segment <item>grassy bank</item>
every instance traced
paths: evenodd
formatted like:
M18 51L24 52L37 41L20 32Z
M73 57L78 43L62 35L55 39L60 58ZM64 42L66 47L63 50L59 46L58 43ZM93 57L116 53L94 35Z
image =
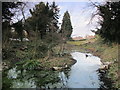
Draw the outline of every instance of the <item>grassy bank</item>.
M102 43L104 42L99 38L94 38L96 39L91 39L91 43L90 40L88 42L87 40L83 42L84 41L80 41L82 42L74 41L67 43L75 46L74 47L78 48L76 49L82 52L89 52L95 55L95 56L99 56L100 57L102 62L109 62L107 61L111 62L114 62L111 66L107 72L109 73L106 73L106 77L112 80L112 83L113 87L117 88L119 87L120 89L120 86L118 82L119 78L118 80L118 44L113 44L115 43L109 44Z
M67 41L67 44L76 45L80 45L93 42L97 39L95 38L87 40L86 39L74 41Z
M7 47L3 48L3 62L4 62L3 66L5 66L4 69L12 68L13 66L18 65L22 68L29 67L33 68L33 69L38 67L39 69L39 65L42 69L51 69L53 67L62 67L64 68L67 64L67 67L69 67L75 63L76 61L72 59L71 55L69 54L64 54L60 55L61 51L60 45L57 45L53 47L53 48L49 50L46 44L41 42L42 41L37 41L37 47L36 44L33 42L20 42L12 41ZM60 48L55 48L58 47ZM48 50L50 51L47 51ZM23 66L20 66L21 65Z
M47 45L46 45L40 41L36 42L38 43L36 44L33 42L18 42L15 41L11 42L10 41L9 45L4 48L3 46L3 74L2 72L3 76L2 75L3 80L2 85L3 85L3 89L7 90L8 89L11 87L15 88L14 87L14 85L12 85L14 82L19 83L23 83L30 80L29 79L35 78L34 79L38 87L44 87L45 84L51 83L55 83L59 81L60 81L59 74L59 70L62 71L60 70L67 72L68 69L65 68L70 68L76 61L72 59L71 55L66 53L61 52L61 45L57 45L52 48L52 50L47 51ZM16 72L20 72L17 78L8 78L8 74L9 70L16 67ZM58 70L54 70L53 67L62 68ZM26 70L26 72L23 71ZM14 75L15 74L11 75L14 76Z

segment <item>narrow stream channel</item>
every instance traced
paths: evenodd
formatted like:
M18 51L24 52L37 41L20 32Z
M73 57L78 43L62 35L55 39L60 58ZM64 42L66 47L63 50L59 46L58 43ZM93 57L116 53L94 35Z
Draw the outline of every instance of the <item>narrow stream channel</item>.
M101 83L99 79L99 73L95 70L99 70L98 69L102 63L101 64L100 58L97 57L90 54L88 54L77 52L73 52L75 53L71 53L72 57L76 60L77 60L76 64L75 64L71 67L71 71L69 73L70 76L69 77L67 80L66 86L69 88L99 88Z
M56 88L54 87L59 88L100 88L100 86L102 83L99 78L99 73L97 71L102 63L101 64L100 58L97 57L92 55L93 54L85 53L78 52L75 52L71 53L72 57L77 61L70 69L70 70L67 74L66 76L65 72L60 72L56 74L57 76L60 80L58 82L50 83L45 84L44 87L49 88L47 87L52 88ZM23 74L23 77L27 77L31 79L23 78L21 78L24 80L16 80L18 79L13 80L12 85L12 87L17 88L34 88L39 87L37 83L39 82L36 83L36 81L39 77L36 78L36 80L33 76L32 78L28 76L26 75L24 76ZM17 74L21 72L16 72L15 68L14 68L10 70L9 70L8 74L8 78L17 78ZM39 71L34 72L37 74L38 72ZM32 72L31 75L33 74Z

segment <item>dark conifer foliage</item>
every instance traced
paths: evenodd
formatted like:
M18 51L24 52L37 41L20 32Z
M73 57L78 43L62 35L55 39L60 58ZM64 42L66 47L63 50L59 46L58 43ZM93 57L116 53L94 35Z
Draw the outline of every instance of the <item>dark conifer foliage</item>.
M58 27L57 23L58 25L59 14L58 16L59 10L56 4L55 3L54 1L50 6L49 3L44 4L46 3L42 2L40 2L39 4L35 6L35 9L34 7L32 11L30 8L30 12L32 16L33 17L28 18L27 21L32 29L37 32L38 32L42 40L44 38L47 33L52 32L57 32L58 28Z
M11 12L11 9L17 8L18 6L22 5L22 2L2 2L2 17L3 21L10 20L11 20L11 17L14 16L14 13Z
M111 42L115 42L120 43L120 39L119 41L120 37L120 1L118 2L108 2L104 5L102 5L98 6L99 13L98 13L102 18L103 19L99 22L101 26L100 30L99 28L96 33L100 35L100 36L104 38L105 41Z
M63 38L68 39L66 40L70 39L72 31L72 26L70 18L70 15L68 11L67 10L64 14L61 27L61 31L60 31L62 34Z

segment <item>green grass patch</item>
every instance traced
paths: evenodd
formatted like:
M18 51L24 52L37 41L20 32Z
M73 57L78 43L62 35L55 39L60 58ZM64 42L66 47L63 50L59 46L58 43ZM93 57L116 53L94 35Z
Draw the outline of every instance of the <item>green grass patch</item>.
M86 41L67 41L67 44L76 45L81 45L86 43Z

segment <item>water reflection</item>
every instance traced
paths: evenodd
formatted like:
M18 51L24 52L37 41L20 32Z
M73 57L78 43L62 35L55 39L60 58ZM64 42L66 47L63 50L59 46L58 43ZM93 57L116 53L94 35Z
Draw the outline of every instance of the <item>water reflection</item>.
M67 85L68 88L98 88L100 87L100 83L101 83L99 79L98 72L95 71L100 67L101 63L102 64L100 60L101 59L95 56L90 55L92 54L88 54L87 53L88 57L86 57L86 53L74 52L75 53L71 53L72 57L76 60L77 60L77 63L75 64L71 67L71 71L69 72L70 74L69 78L67 82L68 82Z
M101 64L100 58L97 57L92 55L93 54L86 53L74 52L70 54L72 55L72 57L76 60L78 61L72 66L70 70L63 72L64 71L60 72L54 71L56 72L50 71L31 71L33 72L27 71L23 71L21 74L21 71L16 71L16 67L10 70L9 70L8 74L8 78L13 79L12 82L12 88L100 88L101 83L99 79L99 74L96 70L99 68L102 63ZM87 58L86 56L87 54Z
M61 84L64 85L60 87L65 88L100 88L102 82L99 79L99 73L97 71L101 64L102 64L100 60L101 59L97 57L92 55L93 54L86 53L75 52L71 53L72 57L76 60L78 61L72 66L70 71L68 73L68 78L64 72L60 72L59 75L59 76L61 79ZM88 55L86 58L86 54Z

